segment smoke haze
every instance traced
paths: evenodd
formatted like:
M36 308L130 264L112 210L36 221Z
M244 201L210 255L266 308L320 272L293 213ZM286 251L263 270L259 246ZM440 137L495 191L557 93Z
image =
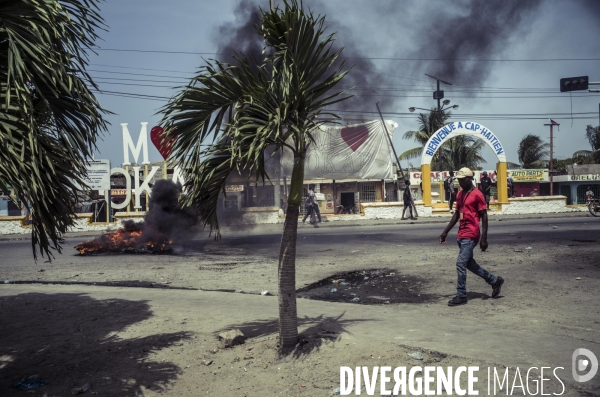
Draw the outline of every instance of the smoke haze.
M344 89L355 87L351 92L355 97L334 106L339 109L350 109L358 111L374 111L376 103L380 98L388 103L401 100L393 96L403 97L402 88L395 91L396 96L384 91L386 86L401 87L415 84L428 89L434 87L433 79L429 84L423 73L428 73L457 85L481 86L494 68L494 62L470 62L463 59L478 60L499 58L512 40L525 37L542 0L520 0L492 1L462 0L451 2L440 2L372 3L366 4L351 2L346 6L356 8L365 7L365 20L347 20L343 10L346 5L336 2L323 2L319 0L304 1L304 6L317 14L326 14L327 33L337 32L334 48L344 47L341 59L347 59L346 68L354 66L353 70L342 80L340 87ZM260 14L259 5L268 7L268 3L249 0L241 0L235 10L235 21L223 25L219 30L219 54L231 54L236 51L261 58L262 42L253 25L258 23ZM408 63L401 60L377 60L372 58L386 58L419 59ZM585 0L596 12L600 12L599 2ZM219 60L232 61L229 56L221 55ZM387 42L387 50L382 52L381 42ZM395 42L391 52L389 42Z

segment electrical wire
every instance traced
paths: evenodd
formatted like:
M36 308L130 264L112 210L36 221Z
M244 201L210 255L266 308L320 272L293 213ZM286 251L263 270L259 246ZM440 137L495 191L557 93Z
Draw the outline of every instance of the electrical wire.
M550 58L528 59L483 59L461 58L404 58L382 57L344 57L347 59L380 60L407 61L450 61L473 62L547 62L570 61L600 61L600 58ZM104 48L98 48L95 50L104 51L126 52L149 53L181 54L188 55L214 55L229 56L232 54L226 54L210 52L177 51L155 50L126 49Z

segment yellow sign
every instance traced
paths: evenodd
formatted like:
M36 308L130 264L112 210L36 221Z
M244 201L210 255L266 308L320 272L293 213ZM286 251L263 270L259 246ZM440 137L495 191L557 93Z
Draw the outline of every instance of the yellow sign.
M510 170L510 177L512 177L513 181L516 182L535 181L544 180L544 169L529 169L527 170Z

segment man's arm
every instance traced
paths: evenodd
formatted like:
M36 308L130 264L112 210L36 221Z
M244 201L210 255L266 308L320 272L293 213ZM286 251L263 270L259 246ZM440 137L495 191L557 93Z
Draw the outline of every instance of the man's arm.
M479 211L479 215L481 220L482 226L482 234L480 242L480 247L482 251L486 251L486 250L488 246L487 239L488 225L488 221L487 210L484 209Z
M439 240L441 244L444 244L448 233L454 226L458 221L459 219L459 211L456 211L453 216L451 220L446 227L441 235L440 234Z

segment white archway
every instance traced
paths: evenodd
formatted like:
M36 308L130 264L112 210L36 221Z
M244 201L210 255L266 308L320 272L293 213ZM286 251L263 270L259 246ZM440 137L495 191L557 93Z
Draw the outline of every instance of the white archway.
M508 203L508 195L506 175L507 171L506 157L504 149L501 143L495 134L490 130L484 126L478 123L470 121L456 121L448 124L436 131L427 142L423 149L421 160L421 172L423 196L423 200L425 205L431 206L431 181L429 177L431 170L431 161L433 156L440 146L448 140L461 135L466 135L481 139L493 150L498 159L497 167L498 201L501 204Z

